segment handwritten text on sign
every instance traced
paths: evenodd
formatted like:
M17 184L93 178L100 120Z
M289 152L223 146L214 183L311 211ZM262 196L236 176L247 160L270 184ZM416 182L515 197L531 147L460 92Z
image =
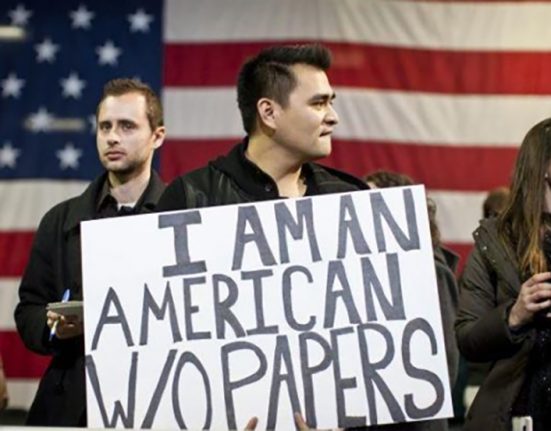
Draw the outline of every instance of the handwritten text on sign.
M85 222L82 231L88 420L92 427L109 427L242 429L250 417L259 416L259 429L289 429L293 423L292 413L300 410L312 428L348 427L450 416L451 408L444 347L423 187L412 187L248 204Z

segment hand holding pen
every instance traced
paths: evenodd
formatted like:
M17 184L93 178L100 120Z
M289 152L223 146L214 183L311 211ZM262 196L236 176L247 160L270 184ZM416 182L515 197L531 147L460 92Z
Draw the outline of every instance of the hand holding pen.
M49 341L52 341L54 337L61 339L71 338L83 334L83 325L81 319L77 316L64 316L53 311L47 311L47 324L50 329ZM66 289L60 302L67 302L70 297L70 291Z

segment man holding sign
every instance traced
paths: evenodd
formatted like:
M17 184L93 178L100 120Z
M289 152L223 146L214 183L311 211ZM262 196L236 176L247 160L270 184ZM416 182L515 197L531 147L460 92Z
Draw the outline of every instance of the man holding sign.
M247 137L244 141L233 148L227 156L218 158L205 167L178 178L170 184L161 198L158 210L163 211L276 199L284 197L297 197L360 190L368 188L361 180L339 171L310 163L331 153L331 136L339 118L333 107L335 93L331 87L326 73L331 63L330 51L320 45L305 45L300 46L280 46L266 49L243 65L238 78L238 103Z
M289 198L356 191L368 188L363 182L347 174L311 163L330 154L332 133L339 120L333 106L335 95L326 74L331 62L329 51L320 45L281 46L265 49L244 64L239 74L237 87L238 103L247 137L224 157L219 157L207 166L178 178L168 186L159 202L158 211L178 210ZM414 332L432 334L430 325L414 327L423 320L415 319L406 326L402 343L402 354L410 377L416 375L419 380L430 381L429 392L435 391L437 400L424 410L413 407L412 398L406 401L408 413L411 417L427 418L438 412L443 402L445 384L429 372L407 365L411 359L409 342ZM175 232L177 266L165 268L167 275L201 273L200 262L191 262L186 240L182 240L187 224L200 224L202 218L190 216L179 224L169 216L158 226L165 228L172 226ZM406 420L394 397L399 395L388 391L375 368L385 368L392 360L394 348L389 342L389 350L379 362L368 363L367 355L362 356L367 389L372 391L370 379L377 381L393 420L398 423ZM343 378L336 375L342 390L338 396L340 422L352 427L367 423L365 418L344 417L344 387L351 388L356 380ZM238 229L245 241L258 240L260 256L270 255L269 250L263 243L262 227L251 224L253 233L244 233L245 229ZM400 430L421 429L444 429L441 424L433 428L430 422L415 424L399 424L367 428ZM344 216L349 209L341 209L343 232L354 224L358 234L361 229L354 212ZM370 422L377 423L374 391L369 397ZM384 328L366 323L367 332L377 328L375 338L383 333L389 335ZM311 425L315 425L311 399L306 416ZM274 425L274 407L270 404L267 426ZM232 294L224 302L233 304L238 292L236 283ZM378 212L384 205L373 196L373 211ZM393 296L396 305L400 303L397 284ZM300 416L296 421L299 428L308 428ZM244 385L254 378L250 376L232 386ZM329 367L324 359L317 368ZM393 217L387 207L385 215L389 220ZM433 338L432 355L438 353ZM346 296L346 288L334 294ZM362 248L359 241L354 246L357 252ZM402 320L406 317L396 315L390 319ZM229 415L234 423L233 403ZM329 278L335 280L335 273L329 270ZM410 244L403 250L411 250L417 247ZM411 205L407 216L414 216ZM309 274L307 267L301 267L304 274ZM363 253L370 253L366 244ZM347 242L338 240L339 247ZM194 307L193 312L199 312L200 307ZM408 222L410 229L416 224ZM243 246L240 238L238 250ZM410 239L415 237L412 229ZM358 284L359 276L353 281Z
M165 186L151 167L153 152L163 143L165 132L160 101L156 94L146 85L134 79L117 79L107 83L97 109L97 147L100 160L106 172L94 180L81 195L58 204L43 217L35 237L30 258L19 288L20 301L14 314L19 334L28 348L40 354L53 355L53 359L41 382L27 420L29 425L68 426L86 426L83 331L82 321L71 310L66 317L59 308L55 312L46 310L47 304L64 300L82 300L81 254L80 249L80 221L130 214L152 213Z
M159 211L183 209L275 199L285 197L296 197L359 190L368 188L363 182L347 174L311 163L312 161L329 155L331 151L331 135L338 122L338 116L333 107L334 93L326 74L331 62L329 50L319 45L279 46L265 50L242 66L238 79L238 101L244 128L248 135L243 142L234 147L227 156L218 158L203 168L178 178L168 186L159 203Z

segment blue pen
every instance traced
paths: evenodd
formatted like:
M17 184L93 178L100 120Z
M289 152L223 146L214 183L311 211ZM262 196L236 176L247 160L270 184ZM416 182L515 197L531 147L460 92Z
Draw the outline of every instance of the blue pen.
M56 330L59 320L59 319L55 321L50 331L49 337L49 341L52 341L53 337L55 336ZM62 302L66 302L69 300L70 296L70 290L68 289L66 289L63 294L61 301Z

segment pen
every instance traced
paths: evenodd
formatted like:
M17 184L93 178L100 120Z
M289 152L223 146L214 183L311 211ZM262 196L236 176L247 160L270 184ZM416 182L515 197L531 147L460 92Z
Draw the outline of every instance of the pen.
M58 318L54 323L50 331L49 340L50 341L52 341L53 337L55 336L56 330L59 320ZM61 301L62 302L66 302L69 300L70 296L70 290L68 289L66 289L63 294Z

